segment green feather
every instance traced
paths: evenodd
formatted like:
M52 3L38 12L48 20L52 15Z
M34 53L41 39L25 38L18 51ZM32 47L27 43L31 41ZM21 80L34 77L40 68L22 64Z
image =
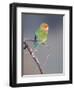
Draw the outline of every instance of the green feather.
M48 32L45 31L40 28L35 32L35 34L37 38L37 42L38 40L39 44L46 43L48 36Z

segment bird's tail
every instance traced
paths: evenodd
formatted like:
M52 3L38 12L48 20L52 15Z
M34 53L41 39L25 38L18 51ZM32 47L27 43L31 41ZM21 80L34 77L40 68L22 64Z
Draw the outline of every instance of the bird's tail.
M38 43L36 42L34 42L34 48L37 48L38 47Z
M35 34L34 43L34 48L37 48L39 46L38 43L38 42Z

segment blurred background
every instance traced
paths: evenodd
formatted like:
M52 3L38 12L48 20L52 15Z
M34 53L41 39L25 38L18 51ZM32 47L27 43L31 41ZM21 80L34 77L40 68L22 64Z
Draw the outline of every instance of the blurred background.
M24 42L26 40L33 40L35 35L35 32L39 27L41 23L47 23L49 26L48 39L47 44L43 46L44 45L40 46L36 51L33 46L33 42L29 41L27 41L28 44L30 48L32 48L33 51L35 55L38 59L40 63L40 65L42 69L44 74L49 74L62 73L63 71L63 15L59 15L47 14L39 14L29 13L31 14L27 13L22 13L22 42ZM25 51L22 47L22 74L25 75L31 75L40 74L40 72L35 62L32 58L32 57L29 53L27 49Z

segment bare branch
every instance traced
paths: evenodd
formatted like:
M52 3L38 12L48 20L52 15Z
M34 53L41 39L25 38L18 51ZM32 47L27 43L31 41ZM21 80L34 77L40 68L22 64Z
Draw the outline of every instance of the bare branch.
M29 46L26 41L24 42L25 46L25 50L26 48L29 52L33 59L36 63L39 69L41 74L43 74L43 72L38 59L36 58L32 50ZM34 40L33 39L33 41L34 41Z

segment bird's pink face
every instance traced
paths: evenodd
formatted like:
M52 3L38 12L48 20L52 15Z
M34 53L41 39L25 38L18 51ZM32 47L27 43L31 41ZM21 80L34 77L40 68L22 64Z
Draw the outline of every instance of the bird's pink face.
M44 28L45 31L48 32L48 26L47 24Z
M49 26L48 28L48 24L44 23L40 25L42 26L41 27L44 31L48 32Z

